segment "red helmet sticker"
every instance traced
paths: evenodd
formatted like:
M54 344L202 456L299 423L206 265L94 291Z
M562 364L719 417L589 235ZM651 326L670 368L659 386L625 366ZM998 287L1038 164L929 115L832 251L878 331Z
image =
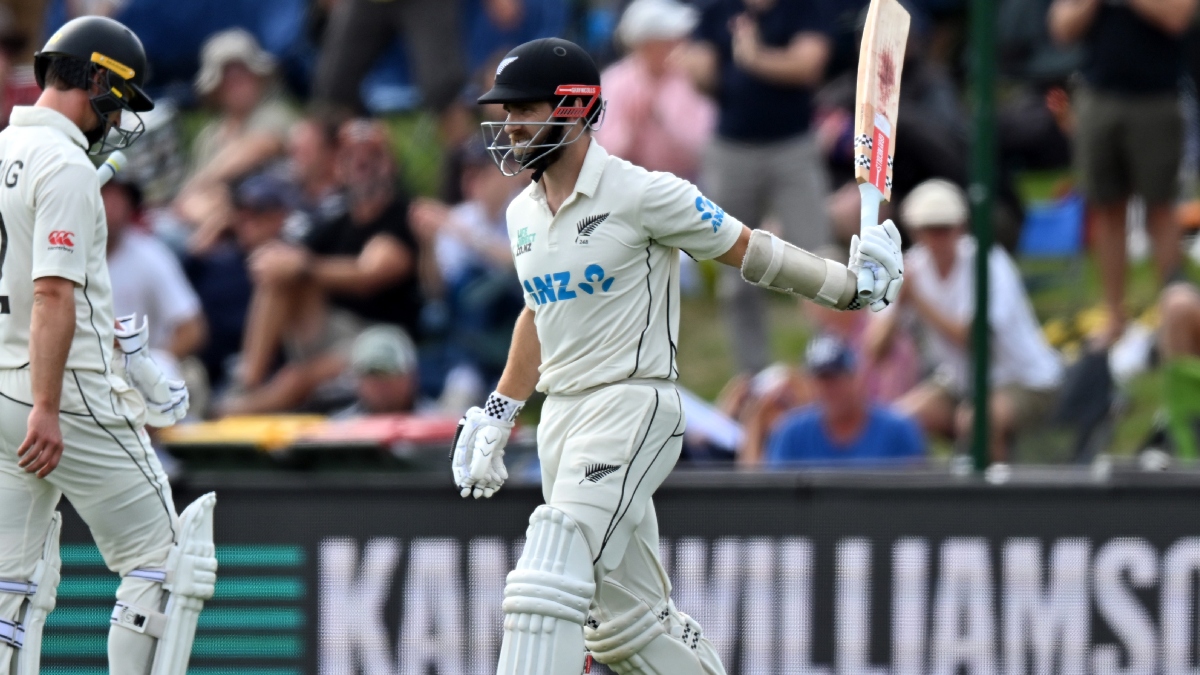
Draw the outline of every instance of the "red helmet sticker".
M559 105L553 113L553 117L576 118L583 118L592 110L599 98L601 87L597 85L559 85L556 89L556 95L565 97L562 103L566 103L568 97L586 97L582 106L566 105Z

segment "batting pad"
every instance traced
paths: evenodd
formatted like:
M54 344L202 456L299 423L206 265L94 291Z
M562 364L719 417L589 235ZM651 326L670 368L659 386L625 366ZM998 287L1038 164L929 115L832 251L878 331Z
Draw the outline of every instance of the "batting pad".
M605 580L597 597L598 614L605 619L596 621L596 614L585 628L585 644L595 660L606 665L619 675L725 675L725 671L711 644L702 635L699 624L675 608L674 604L668 599L653 610L644 601L616 583Z
M743 279L755 285L804 297L824 306L839 309L856 309L858 305L856 276L844 265L820 257L786 242L772 234L762 230L753 230L741 268Z
M531 516L525 546L516 568L508 575L503 604L505 623L497 675L562 675L582 672L584 664L584 642L583 627L595 589L590 549L576 523L562 511L543 504Z

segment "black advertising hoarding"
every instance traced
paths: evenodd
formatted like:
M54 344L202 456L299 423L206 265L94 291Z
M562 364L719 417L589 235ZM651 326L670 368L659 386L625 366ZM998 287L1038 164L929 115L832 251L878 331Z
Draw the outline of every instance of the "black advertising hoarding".
M665 563L674 580L676 605L699 620L733 675L834 674L1200 673L1197 591L1200 578L1200 480L1159 479L1139 484L1044 483L994 487L934 476L707 476L677 476L656 496ZM207 489L217 489L218 554L222 565L217 596L204 611L194 651L192 675L494 674L505 575L516 560L528 515L541 499L536 487L508 487L490 501L463 500L439 482L394 477L315 474L299 478L208 477L176 490L181 504ZM104 569L81 523L72 515L64 532L64 582L47 630L43 674L99 675L104 672L104 636L117 578Z

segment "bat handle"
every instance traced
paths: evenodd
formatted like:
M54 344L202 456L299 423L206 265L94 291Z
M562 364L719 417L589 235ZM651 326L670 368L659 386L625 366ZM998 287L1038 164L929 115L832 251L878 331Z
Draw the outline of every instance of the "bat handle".
M124 166L127 160L123 153L119 150L113 152L100 167L97 168L97 173L101 187L105 184L119 172Z
M859 189L861 200L860 237L865 234L868 228L879 224L879 209L884 197L876 186L869 182L859 183ZM867 262L858 272L858 294L861 299L873 295L875 284L875 275L878 265L873 262Z

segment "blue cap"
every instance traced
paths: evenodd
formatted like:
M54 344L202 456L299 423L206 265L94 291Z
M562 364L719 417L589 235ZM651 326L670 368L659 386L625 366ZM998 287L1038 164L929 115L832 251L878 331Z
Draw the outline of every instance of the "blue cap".
M239 182L234 191L234 204L239 208L255 211L286 210L292 208L294 201L294 191L291 185L282 177L269 173L260 173L248 177Z
M817 376L847 373L854 371L856 367L856 356L848 343L839 337L829 334L821 334L813 337L808 343L806 351L805 362L809 371Z

